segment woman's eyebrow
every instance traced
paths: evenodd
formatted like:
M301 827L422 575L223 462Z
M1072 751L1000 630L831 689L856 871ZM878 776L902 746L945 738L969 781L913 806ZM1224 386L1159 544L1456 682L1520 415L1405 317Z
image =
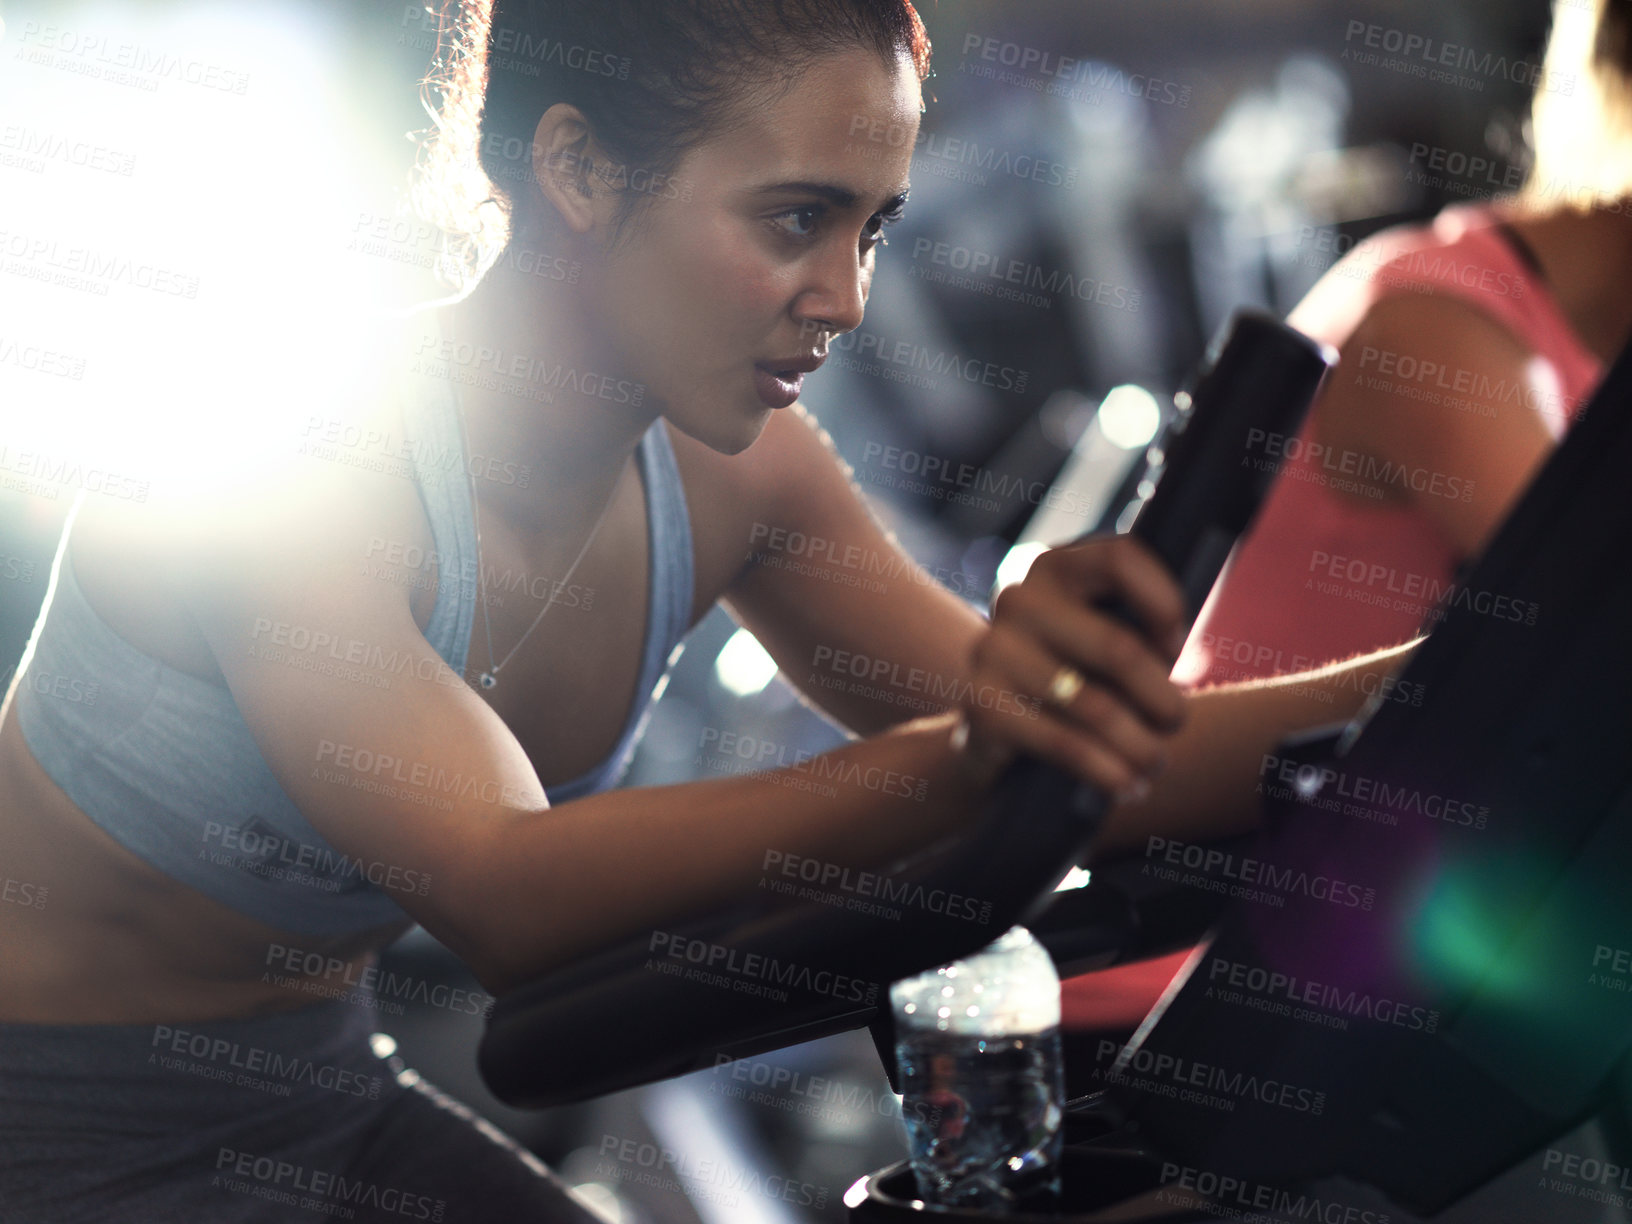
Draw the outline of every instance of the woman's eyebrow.
M812 181L790 181L766 185L757 189L757 194L765 195L781 193L813 195L840 208L852 208L857 206L861 199L860 194L852 189L832 183ZM881 205L880 212L891 212L905 206L909 193L905 188Z

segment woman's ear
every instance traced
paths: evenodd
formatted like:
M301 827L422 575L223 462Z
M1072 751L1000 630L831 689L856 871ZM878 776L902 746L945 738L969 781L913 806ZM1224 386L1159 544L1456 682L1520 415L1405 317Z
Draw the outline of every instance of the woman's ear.
M544 113L535 130L533 145L533 172L540 191L574 233L583 234L611 218L615 193L608 187L606 154L595 142L587 119L577 107L557 102Z

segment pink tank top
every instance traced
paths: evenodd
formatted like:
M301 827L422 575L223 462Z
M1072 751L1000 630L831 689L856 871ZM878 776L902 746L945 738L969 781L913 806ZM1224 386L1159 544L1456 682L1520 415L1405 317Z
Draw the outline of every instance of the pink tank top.
M1283 444L1283 469L1251 533L1243 539L1206 605L1173 675L1182 684L1215 684L1299 671L1410 640L1420 632L1452 580L1459 557L1426 515L1411 504L1367 504L1340 492L1364 459L1352 452L1329 453L1314 445L1312 420L1298 437ZM1444 210L1430 225L1388 231L1357 247L1328 273L1288 320L1293 326L1338 348L1345 344L1373 303L1393 293L1446 294L1484 311L1545 361L1543 385L1534 390L1514 384L1510 392L1543 415L1557 438L1572 421L1602 376L1602 363L1578 340L1553 295L1498 227L1499 218L1486 206L1463 205ZM1422 400L1426 411L1470 410L1477 372L1436 369L1414 357L1370 350L1348 356L1336 376L1369 378ZM1387 467L1370 473L1373 480L1405 481L1435 495L1459 496L1455 476ZM1481 393L1503 395L1501 386L1486 380Z

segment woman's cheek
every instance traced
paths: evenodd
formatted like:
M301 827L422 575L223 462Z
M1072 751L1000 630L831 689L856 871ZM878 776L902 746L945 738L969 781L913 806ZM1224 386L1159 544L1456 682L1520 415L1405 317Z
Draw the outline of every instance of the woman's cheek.
M754 252L738 252L725 269L722 284L729 286L726 308L745 320L755 320L778 315L790 294L790 283L786 270Z

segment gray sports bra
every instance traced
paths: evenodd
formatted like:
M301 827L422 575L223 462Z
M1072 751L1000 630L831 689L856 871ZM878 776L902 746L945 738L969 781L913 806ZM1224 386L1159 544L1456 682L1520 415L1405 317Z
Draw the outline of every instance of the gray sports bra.
M289 931L328 936L384 925L407 917L394 898L428 888L429 880L384 864L345 856L320 837L275 780L227 689L167 666L131 646L96 615L76 583L66 549L73 527L70 515L53 567L49 589L17 682L15 709L22 735L39 763L77 806L118 842L169 876L251 918ZM692 543L684 490L662 419L648 429L636 451L647 503L651 565L649 606L637 697L616 747L600 765L546 792L552 804L605 789L620 778L688 625L693 594ZM476 573L477 542L456 400L446 377L405 379L404 424L442 575ZM454 671L464 676L477 584L440 580L425 638Z

